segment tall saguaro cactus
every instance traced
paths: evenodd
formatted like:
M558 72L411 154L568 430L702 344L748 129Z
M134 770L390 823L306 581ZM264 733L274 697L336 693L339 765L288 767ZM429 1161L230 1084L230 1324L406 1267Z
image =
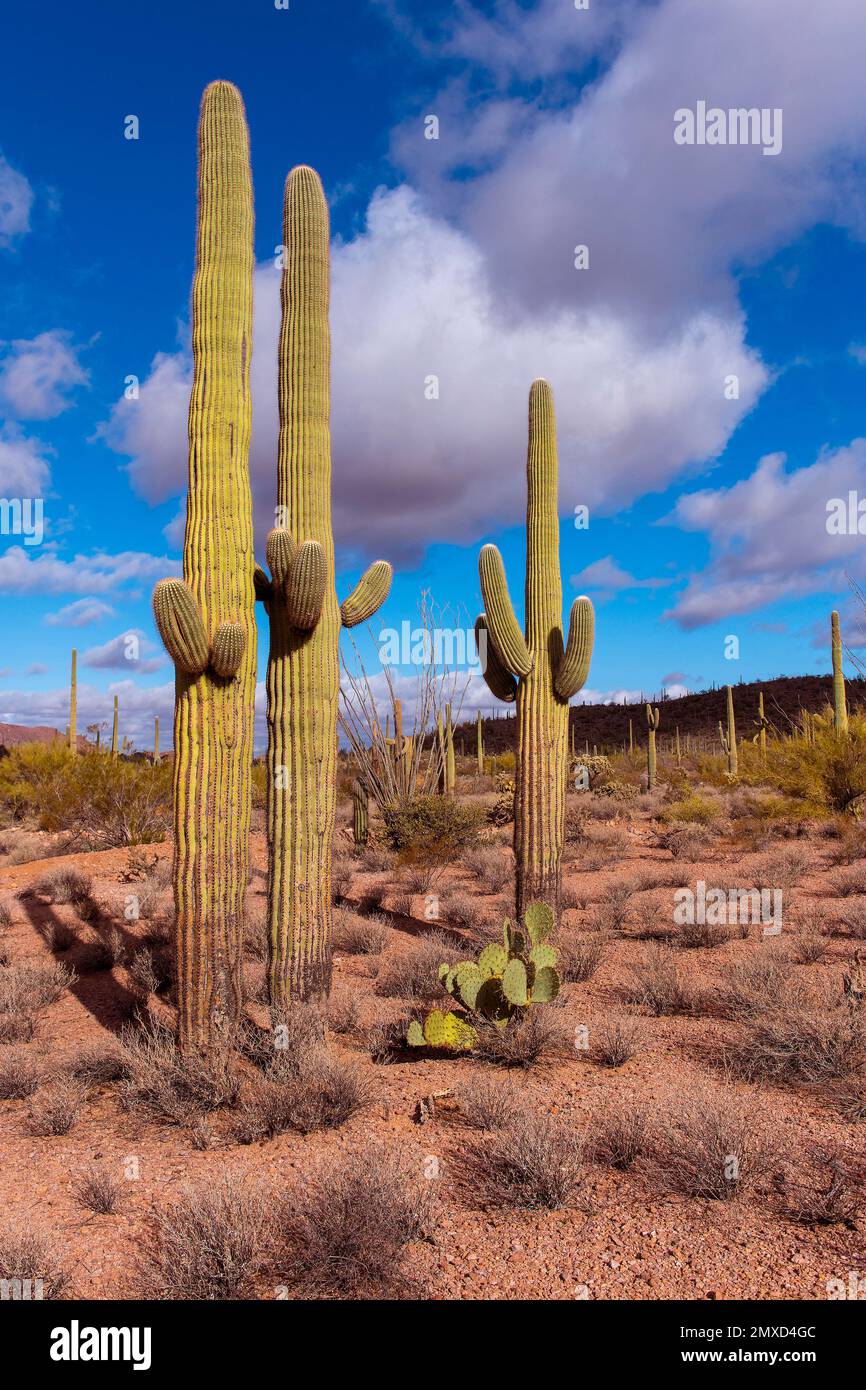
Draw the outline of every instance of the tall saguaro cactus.
M834 725L836 733L848 734L848 720L845 683L842 661L842 647L838 612L834 610L831 614L831 638L834 704Z
M656 779L657 758L656 753L656 733L659 727L660 715L658 707L652 708L648 702L646 708L646 715L648 727L647 760L647 792L651 791L655 785Z
M529 393L529 437L527 459L527 553L525 603L526 634L520 630L508 592L502 556L494 545L485 545L479 555L479 571L485 610L475 622L479 649L486 638L485 679L494 696L517 704L518 740L515 791L516 912L520 920L529 904L544 900L559 916L564 815L568 757L568 705L588 676L594 633L594 610L588 598L578 597L572 605L567 645L563 644L561 579L559 568L558 465L553 395L547 381L535 380Z
M282 316L279 349L278 525L267 538L266 556L271 576L257 568L256 586L270 619L270 649L267 675L269 892L269 994L273 1008L282 1013L293 998L312 999L328 994L331 977L331 852L335 812L340 630L368 620L388 595L393 571L386 561L373 562L342 606L336 596L331 511L329 277L329 215L321 183L314 170L303 166L291 170L285 186L283 237L285 256L281 285Z
M479 776L484 774L484 753L483 728L481 710L477 710L476 735L476 744L477 772Z
M736 777L738 773L738 759L737 740L733 704L732 688L729 684L726 688L727 725L726 730L723 730L720 722L720 734L723 750L727 756L728 774L732 777Z
M71 659L70 698L70 710L67 737L68 749L73 753L77 752L77 650L72 648Z
M111 756L116 759L118 752L118 720L119 716L118 707L118 696L115 694L113 702L113 718L111 748Z
M253 214L248 135L241 94L228 82L214 82L204 91L199 127L197 260L192 297L193 382L189 411L189 479L182 579L162 580L155 588L153 601L156 623L176 670L174 733L174 889L176 912L176 964L180 1044L186 1050L212 1048L230 1036L240 1013L243 911L248 872L256 653L253 575L254 558L248 460L251 419L249 380L252 328Z
M765 716L763 691L760 691L758 697L758 719L754 721L758 731L753 741L758 743L761 763L766 760L767 744L767 730L769 726L769 722Z

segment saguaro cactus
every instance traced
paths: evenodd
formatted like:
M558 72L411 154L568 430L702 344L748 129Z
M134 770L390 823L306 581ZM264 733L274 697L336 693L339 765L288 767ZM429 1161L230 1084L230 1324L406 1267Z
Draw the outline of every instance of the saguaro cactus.
M67 741L69 750L73 753L77 752L77 650L72 648L71 659L70 698L70 713L67 731Z
M153 759L154 765L158 765L160 762L159 724L159 717L155 715L154 724L154 742Z
M723 749L726 754L728 765L727 770L729 775L733 777L737 776L738 770L738 757L736 731L733 704L732 688L729 684L726 688L727 716L727 728L725 732L720 724L720 735Z
M629 721L629 743L628 748L629 754L631 757L634 753L633 726L632 718L630 716Z
M527 458L527 553L525 603L526 635L521 632L509 597L502 557L495 545L485 545L479 555L479 571L485 610L475 622L479 651L486 649L484 677L494 696L508 702L516 700L518 731L515 800L516 911L519 919L533 901L547 901L558 920L567 771L568 702L587 679L593 646L594 610L588 598L578 597L572 605L567 645L563 644L561 579L559 570L558 467L553 396L547 381L534 381L529 394L529 438Z
M646 708L646 715L648 727L647 762L647 791L652 790L655 785L657 764L656 749L656 735L659 725L660 715L658 707L652 708L648 702Z
M353 809L353 838L356 845L362 846L368 844L369 832L368 809L368 793L366 785L361 779L356 779L352 786Z
M450 703L445 707L445 752L446 756L445 769L445 788L446 796L453 797L455 792L456 780L456 770L453 729L452 714L452 707Z
M111 748L111 756L116 759L118 752L118 720L119 716L118 707L118 696L115 694L113 704L113 718Z
M477 712L476 731L476 746L477 768L478 775L483 775L484 769L484 748L482 718L480 708Z
M839 614L834 609L831 613L831 638L834 704L834 726L837 734L848 734L848 720L845 685L842 662L842 648L840 632Z
M762 762L766 760L766 753L767 741L766 732L770 722L765 718L763 692L759 692L758 699L758 718L755 722L758 731L753 741L759 744L760 757Z
M252 329L253 215L247 127L240 93L228 82L215 82L204 92L199 127L199 211L192 302L193 383L189 411L189 479L182 579L161 580L152 599L156 623L176 670L174 734L174 879L179 1037L184 1050L210 1048L230 1036L240 1012L244 896L247 884L256 657L252 517L248 464L251 412L249 378Z
M677 724L675 732L676 732L676 757L677 765L681 766L681 750L679 729Z
M281 1013L293 998L312 999L329 993L331 976L331 858L336 790L340 630L368 620L388 595L393 570L384 560L373 563L341 606L335 591L331 510L329 272L329 215L319 176L311 168L299 167L290 172L285 187L283 237L285 256L281 285L282 316L279 351L278 525L267 538L266 556L271 576L258 568L255 583L270 619L270 649L267 675L269 892L269 994L273 1008Z

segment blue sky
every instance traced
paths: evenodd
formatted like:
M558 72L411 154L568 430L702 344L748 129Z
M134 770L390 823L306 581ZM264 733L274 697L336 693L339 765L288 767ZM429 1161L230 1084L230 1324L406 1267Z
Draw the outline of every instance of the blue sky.
M70 648L79 649L80 724L108 717L117 690L129 734L145 746L155 712L169 725L173 676L150 619L151 586L179 563L189 365L187 339L195 221L196 121L202 87L218 76L237 82L248 106L256 209L253 480L258 536L264 537L274 498L274 363L282 185L292 164L312 163L324 180L333 218L334 510L342 595L367 559L383 554L398 568L384 623L413 620L422 587L466 625L480 607L476 563L480 543L501 544L517 608L522 596L526 396L535 375L552 380L560 429L561 566L566 601L585 590L597 604L597 639L587 698L829 669L828 609L838 605L852 646L861 629L845 575L865 580L861 537L827 535L826 501L866 486L866 181L866 93L860 71L866 13L856 0L736 0L712 8L689 0L593 0L583 13L569 0L404 4L399 0L290 0L290 8L213 1L207 5L6 7L0 104L0 497L44 497L45 538L37 547L0 534L0 720L63 726ZM698 103L782 111L782 151L770 157L753 145L677 147L673 111ZM579 503L590 506L590 527L578 531L570 519ZM139 401L123 401L126 376L141 380ZM140 139L124 140L124 117L139 116ZM140 661L128 661L123 638L139 634ZM574 269L574 246L589 246L589 268ZM423 138L428 115L439 118L439 140ZM739 637L739 660L725 659L727 636ZM439 399L424 398L428 376L439 377ZM491 701L474 681L466 703Z

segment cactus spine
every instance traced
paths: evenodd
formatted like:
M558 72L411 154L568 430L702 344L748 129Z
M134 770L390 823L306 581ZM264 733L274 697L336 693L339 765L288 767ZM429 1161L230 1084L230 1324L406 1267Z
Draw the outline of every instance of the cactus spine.
M840 632L839 614L834 609L831 613L831 638L834 704L834 726L837 734L848 734L848 719L845 684L842 661L842 648Z
M228 82L214 82L204 92L199 125L198 210L196 265L192 298L193 383L189 411L189 479L182 579L161 580L154 592L154 614L162 639L176 666L174 733L174 889L176 913L176 967L180 1045L186 1050L211 1048L230 1036L240 1014L243 907L248 875L256 650L253 578L252 514L248 462L251 415L249 377L252 328L253 213L247 125L240 93Z
M70 715L67 730L67 740L69 751L73 753L77 752L77 650L72 648L71 659L70 700Z
M654 710L648 702L646 708L646 715L648 727L647 762L647 791L651 791L655 785L657 764L656 749L656 733L659 726L660 714L657 706Z
M112 729L111 752L112 757L116 759L118 752L118 696L115 694L113 704L113 720Z
M368 792L365 784L360 778L353 783L352 791L353 805L353 838L356 845L363 846L368 843L369 834L368 811Z
M331 977L331 859L336 793L340 629L368 620L386 598L393 572L384 560L370 566L341 608L335 591L331 499L329 279L329 215L319 176L307 166L291 170L285 185L283 239L286 250L281 283L282 313L279 352L278 526L268 535L266 555L271 576L258 568L255 583L270 619L270 647L267 676L269 881L268 892L270 1001L279 1014L293 998L310 999L328 995Z
M588 598L578 597L572 605L567 645L563 645L561 580L559 568L558 467L553 396L547 381L534 381L529 394L529 436L527 458L527 553L525 603L526 636L520 631L509 595L502 558L496 546L484 545L479 556L479 571L485 611L476 622L476 633L487 632L484 676L497 698L517 701L518 740L515 791L516 912L520 921L531 902L546 902L559 918L568 743L569 700L586 683L592 652L595 613Z
M484 769L484 751L483 734L482 717L480 709L477 712L476 728L477 736L476 740L477 768L478 775L483 775Z

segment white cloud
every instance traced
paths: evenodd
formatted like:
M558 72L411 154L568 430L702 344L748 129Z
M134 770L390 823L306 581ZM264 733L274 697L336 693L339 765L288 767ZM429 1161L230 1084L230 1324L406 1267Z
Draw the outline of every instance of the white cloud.
M77 691L77 724L79 733L83 734L88 724L100 723L110 731L113 714L113 697L116 692L119 700L119 735L132 739L138 748L152 748L154 715L160 717L160 741L163 749L170 748L174 703L174 681L155 687L141 687L130 681L114 682L104 691L79 680ZM64 731L69 719L69 688L65 686L49 691L0 691L0 722L34 726L43 725Z
M39 595L72 593L85 595L115 593L119 587L128 585L148 587L158 579L180 573L180 566L176 560L130 551L112 555L101 552L89 556L79 555L67 561L50 551L34 557L19 546L11 546L0 554L0 594L35 594Z
M89 384L89 374L80 366L77 350L66 333L57 329L41 333L32 339L17 339L9 343L0 343L3 353L0 363L0 403L9 414L20 419L47 419L59 414L71 405L67 393L76 387Z
M113 615L114 610L109 604L90 596L72 602L53 613L46 614L44 620L47 625L79 628L91 625Z
M570 579L570 584L577 590L594 592L596 601L603 601L624 590L643 589L653 590L670 585L674 581L669 578L650 578L639 580L621 567L612 555L608 555L592 563Z
M27 437L12 423L0 426L0 496L9 498L16 497L44 498L51 477L50 468L45 456L49 449L35 438Z
M866 499L866 439L856 439L847 447L825 453L812 465L786 473L784 455L774 454L762 458L751 476L727 488L707 489L681 496L668 520L684 530L706 533L713 549L708 569L691 577L685 590L668 614L687 630L721 619L752 612L782 599L823 591L847 591L846 571L864 574L863 537L858 534L829 534L827 503L832 499L847 499L851 489Z
M0 249L8 249L14 245L16 241L30 230L30 213L34 198L33 191L26 177L11 166L4 156L0 153Z

